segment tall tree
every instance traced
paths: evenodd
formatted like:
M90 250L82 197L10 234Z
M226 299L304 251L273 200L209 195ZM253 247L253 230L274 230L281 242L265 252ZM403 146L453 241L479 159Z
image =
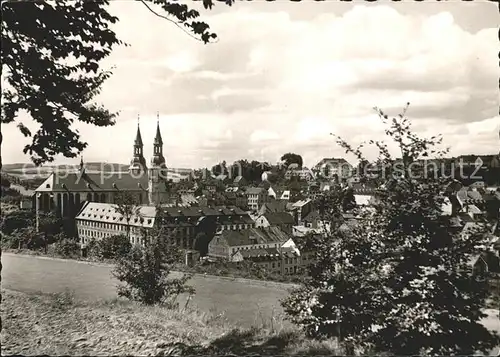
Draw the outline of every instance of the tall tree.
M1 124L14 123L20 111L26 111L41 127L33 134L23 122L16 122L23 135L32 138L32 142L24 147L24 153L29 153L33 162L37 165L53 161L55 155L61 154L71 158L75 157L88 145L71 125L76 121L102 126L114 125L116 115L93 101L111 72L100 67L100 61L109 55L115 46L122 44L110 27L119 20L107 11L108 1L83 1L69 2L59 1L15 1L2 3L1 11L2 25L1 39L2 83L2 99ZM206 23L197 20L200 14L186 5L166 0L139 0L150 12L169 21L204 43L216 38ZM213 0L202 0L205 9L212 9ZM229 6L235 0L225 0ZM162 8L157 12L153 6Z
M387 166L391 174L390 181L377 191L379 198L370 209L363 211L357 226L332 230L318 245L318 263L311 268L311 280L285 302L285 308L292 319L314 337L337 336L350 353L356 346L372 352L386 352L399 355L418 354L472 354L478 351L486 352L500 343L499 337L480 323L488 291L488 281L471 277L470 259L486 250L485 232L479 227L465 235L452 230L450 218L442 215L443 194L446 181L440 178L426 177L412 169L412 163L419 157L442 156L447 152L436 149L442 138L422 139L413 132L405 111L397 118L390 120L385 113L377 109L378 114L387 126L386 134L398 144L403 160L400 166ZM380 153L379 162L387 163L394 162L385 143L373 141ZM355 153L345 141L338 137L337 143L349 152ZM337 200L332 213L339 210L343 200Z
M122 216L125 221L126 225L126 236L130 241L131 222L132 218L143 219L140 208L141 208L136 197L132 194L124 191L125 192L119 192L116 196L114 207L115 211Z
M152 305L164 303L175 303L176 298L182 293L194 294L194 288L186 284L191 275L184 274L179 278L169 278L169 274L175 263L178 263L182 256L181 252L173 243L174 240L167 238L167 232L160 227L157 227L148 232L143 231L144 246L137 245L133 247L129 254L124 257L118 258L115 268L112 273L122 284L118 286L118 295L148 305Z
M301 156L297 154L293 153L287 153L283 155L280 160L283 162L286 167L290 167L291 164L296 164L300 170L301 167L302 169L303 164L303 160Z

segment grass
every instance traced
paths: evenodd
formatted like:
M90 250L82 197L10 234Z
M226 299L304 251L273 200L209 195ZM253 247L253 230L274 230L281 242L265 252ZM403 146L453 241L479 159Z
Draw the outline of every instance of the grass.
M71 291L55 294L32 293L28 294L9 290L3 290L1 310L2 314L2 330L1 339L3 354L44 355L205 355L218 355L222 354L243 355L257 354L262 355L298 355L339 354L335 341L319 342L307 340L300 331L292 328L285 328L281 316L271 316L271 322L260 316L254 327L247 329L234 328L227 320L223 314L203 313L185 306L175 309L142 306L122 299L103 300L96 302L88 302L76 300Z

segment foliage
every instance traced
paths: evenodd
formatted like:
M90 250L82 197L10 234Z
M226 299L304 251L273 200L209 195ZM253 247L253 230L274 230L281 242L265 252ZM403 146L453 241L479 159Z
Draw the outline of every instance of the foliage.
M125 219L126 227L126 234L127 238L130 238L131 219L137 217L142 219L140 208L141 208L136 197L132 194L128 192L120 192L116 197L114 208L117 213L121 215Z
M420 139L413 131L404 113L388 122L388 115L377 109L381 119L389 126L385 133L398 144L402 157L401 166L387 165L390 180L376 192L379 198L372 208L359 212L358 225L347 229L338 229L335 225L338 219L331 219L334 229L317 243L317 263L310 267L310 280L283 302L286 311L295 323L301 325L309 335L317 338L336 336L348 351L352 351L354 346L379 353L384 352L401 355L416 354L470 354L491 349L500 342L498 336L486 329L479 321L484 315L481 311L488 293L488 281L473 278L468 263L472 257L484 250L484 236L480 226L466 235L452 230L448 217L442 215L443 192L446 183L444 179L424 176L411 170L411 163L418 158L433 155L441 156L446 152L435 149L441 138ZM336 196L323 206L326 217L339 217L342 210L342 193L338 188L329 194ZM380 151L379 163L394 163L385 143L372 141ZM339 138L337 144L364 160L361 153Z
M58 218L56 213L52 211L53 212L39 212L39 230L44 233L47 237L51 237L61 232L61 228L62 222L60 218Z
M342 206L343 211L350 211L356 208L356 203L354 194L354 190L351 188L347 188L349 189L346 189L343 197Z
M55 241L52 246L53 246L53 250L55 254L65 257L71 258L79 255L80 249L78 242L74 239L68 237L63 233L61 233L56 236Z
M18 211L13 211L5 215L2 221L0 229L4 234L11 234L17 229L22 229L28 227L35 227L35 217L33 212L29 211L25 211L17 210Z
M10 204L12 205L19 206L22 200L22 197L18 191L14 189L6 189L2 188L1 191L1 197L0 199L2 203Z
M36 250L41 248L46 244L42 235L37 233L33 227L22 227L14 230L9 238L5 242L4 247L14 249L25 249Z
M1 174L0 177L0 184L3 190L5 188L10 188L11 183L9 179L3 174Z
M116 259L127 256L131 250L132 246L129 239L125 236L121 235L116 235L107 237L97 240L93 240L89 243L88 248L89 254L97 258L102 259Z
M284 164L287 168L290 168L290 165L294 164L298 167L297 168L301 169L303 165L303 160L301 156L297 154L293 153L285 153L280 159Z
M108 1L96 2L91 1L63 2L38 1L34 2L6 2L1 7L2 27L1 39L2 45L2 75L7 84L2 87L2 124L15 122L20 110L25 110L40 126L37 132L33 133L21 122L16 123L22 134L33 139L22 151L30 154L33 162L37 165L53 161L55 155L61 154L67 157L76 157L88 144L81 140L80 134L72 126L75 120L99 126L114 125L115 114L92 101L99 93L103 82L110 77L111 72L100 68L100 61L109 55L114 48L122 43L110 27L119 20L107 11ZM205 44L216 37L205 22L197 21L200 14L186 5L164 0L139 0L150 12L171 22ZM206 10L214 6L212 0L203 0ZM226 0L230 6L234 0ZM153 6L161 8L158 13Z
M179 278L169 278L168 276L173 265L178 262L181 256L181 252L168 237L162 228L148 232L144 232L144 246L135 245L128 255L118 259L112 275L124 284L118 286L118 295L148 305L152 305L165 303L170 304L174 304L176 299L180 294L185 293L193 294L195 289L185 284L191 277L188 275L184 275Z
M241 159L236 161L228 167L230 177L234 180L237 176L241 176L245 178L249 184L256 184L261 183L262 175L265 171L269 171L272 167L266 162L260 162L255 160L249 161L245 159Z
M210 242L210 237L204 232L199 232L196 236L194 242L194 249L198 251L202 257L207 255L208 253L208 246Z

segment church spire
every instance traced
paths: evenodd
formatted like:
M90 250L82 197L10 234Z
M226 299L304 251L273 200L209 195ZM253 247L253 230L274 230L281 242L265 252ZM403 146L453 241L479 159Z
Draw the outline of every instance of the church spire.
M137 131L136 135L135 144L134 146L143 146L143 143L140 130L139 119L140 119L138 114L137 123Z
M160 167L165 165L165 159L163 155L163 144L159 123L159 113L157 113L157 126L156 133L153 144L153 157L151 162L153 166L155 166Z
M135 173L145 172L146 168L146 163L143 154L143 143L139 123L139 114L137 120L138 120L136 137L134 143L134 151L129 170Z
M163 145L163 143L160 130L159 123L159 113L157 113L157 124L156 135L154 141L154 145Z

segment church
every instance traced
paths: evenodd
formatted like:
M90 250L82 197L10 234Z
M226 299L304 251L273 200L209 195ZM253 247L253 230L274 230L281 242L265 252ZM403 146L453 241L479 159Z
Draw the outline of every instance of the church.
M139 122L133 148L133 155L128 172L101 172L91 173L85 171L83 159L81 160L79 168L76 172L62 172L54 171L35 191L35 200L37 223L38 228L39 212L55 211L58 216L64 218L74 218L85 201L105 203L116 203L117 197L121 194L126 193L136 198L138 205L155 205L164 203L169 199L167 184L167 169L166 162L163 152L163 143L158 119L156 133L153 143L153 155L148 169L144 156L143 145Z

